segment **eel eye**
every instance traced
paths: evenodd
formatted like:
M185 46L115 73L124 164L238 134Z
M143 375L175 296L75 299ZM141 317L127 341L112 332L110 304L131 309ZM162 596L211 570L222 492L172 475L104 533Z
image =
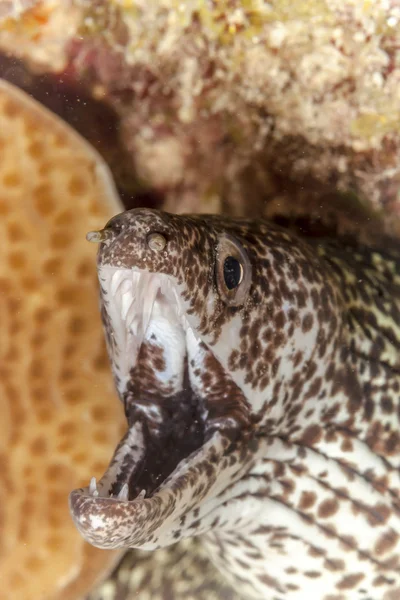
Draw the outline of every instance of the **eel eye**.
M225 284L228 290L232 290L236 288L241 282L243 278L243 268L240 262L236 258L232 256L228 256L224 262L223 268L223 272Z
M234 238L226 234L220 237L217 250L216 271L216 277L218 292L224 302L230 306L241 306L245 301L251 284L252 274L251 265L246 252L240 243Z
M167 241L163 234L152 232L147 237L147 243L150 249L154 251L160 252L160 251L164 250L165 247L167 243Z

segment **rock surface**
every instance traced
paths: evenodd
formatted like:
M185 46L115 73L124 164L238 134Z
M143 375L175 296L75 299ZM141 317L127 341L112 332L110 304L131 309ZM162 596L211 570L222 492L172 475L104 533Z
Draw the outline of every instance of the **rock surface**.
M183 3L167 0L125 2L121 0L65 0L56 3L46 0L13 18L3 20L0 48L26 58L33 68L63 73L113 108L118 115L121 140L131 158L132 176L139 185L161 195L168 209L222 211L238 214L264 210L265 202L275 197L295 205L307 198L325 199L334 189L336 195L354 193L365 203L392 216L399 214L400 76L400 6L396 0L361 2L357 0L243 1L199 3L193 0ZM305 211L311 210L306 200Z

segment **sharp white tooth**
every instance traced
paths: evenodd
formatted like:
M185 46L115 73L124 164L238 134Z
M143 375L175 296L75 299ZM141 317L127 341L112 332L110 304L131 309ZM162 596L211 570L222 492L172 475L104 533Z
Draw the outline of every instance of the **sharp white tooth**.
M89 489L89 493L93 496L98 496L97 483L96 478L94 477L92 477L90 482Z
M117 497L118 500L126 501L128 500L129 492L128 484L126 483L124 483Z
M142 318L143 328L143 333L145 334L152 316L153 306L156 299L159 288L159 283L156 278L152 278L147 289L146 294L143 298L141 305L143 308Z
M140 272L132 272L131 281L131 282L133 293L138 293L140 294L141 281L143 278L143 274Z
M128 292L131 292L132 290L132 285L131 281L127 278L125 278L122 282L120 287L119 289L119 293L122 295Z
M132 297L131 291L129 290L122 295L121 311L121 315L123 320L126 320L127 315L132 306L134 301Z
M137 495L136 500L144 499L146 495L146 490L144 489Z
M142 318L143 333L145 333L149 324L151 318L152 310L152 303L150 304L151 303L147 304L143 311Z
M111 281L110 290L111 296L114 297L117 293L119 289L119 287L125 280L125 275L124 271L120 270L117 270L112 277Z
M139 321L135 315L136 318L133 319L130 325L130 330L133 335L136 336L138 335L139 325Z
M136 304L133 299L128 312L126 316L126 322L128 327L132 328L133 323L135 318L135 312Z
M110 287L110 295L113 297L115 295L116 291L121 280L120 273L119 271L116 271L111 278Z

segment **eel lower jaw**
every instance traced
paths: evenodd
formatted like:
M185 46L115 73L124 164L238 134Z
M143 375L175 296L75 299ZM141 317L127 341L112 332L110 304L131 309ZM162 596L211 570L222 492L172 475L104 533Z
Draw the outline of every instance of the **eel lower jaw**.
M181 522L182 517L211 497L226 485L219 477L231 444L230 437L216 430L203 446L181 461L171 474L165 479L154 493L148 498L142 493L131 499L126 499L125 484L121 487L120 493L115 496L108 496L106 490L109 490L110 476L114 476L116 463L113 461L96 488L93 479L88 487L72 491L69 498L70 512L77 528L85 539L94 546L107 549L118 548L132 548L153 549L174 543L177 539L174 535L174 526Z
M229 481L223 471L227 464L241 466L239 462L231 461L232 453L243 451L243 446L237 438L238 431L230 421L213 423L207 431L206 420L197 419L200 424L195 443L182 446L182 440L175 439L173 430L168 445L164 447L165 441L161 431L159 448L155 447L154 435L149 432L149 419L141 419L139 415L117 447L107 470L98 483L93 477L87 487L75 490L70 495L70 512L77 528L86 541L100 548L131 548L154 549L177 541L174 532L183 516L198 509L205 502L212 499L217 490L223 490ZM171 445L176 444L176 456L172 452ZM183 529L178 527L184 537ZM156 432L156 441L160 435Z

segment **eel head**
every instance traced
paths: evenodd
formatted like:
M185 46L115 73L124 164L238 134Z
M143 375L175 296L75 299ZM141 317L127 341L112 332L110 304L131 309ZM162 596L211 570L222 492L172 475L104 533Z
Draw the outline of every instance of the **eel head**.
M317 372L334 342L338 309L335 293L317 258L298 238L265 222L235 220L214 216L179 216L146 209L135 209L115 216L102 231L89 234L89 239L99 242L98 265L103 323L116 386L126 414L128 429L102 479L70 494L70 507L74 522L87 541L102 548L130 547L154 549L217 527L228 527L235 515L234 496L240 494L240 480L260 456L269 437L281 431L294 433L307 425L306 400L299 395L295 420L284 405L295 385L295 374L312 362Z

